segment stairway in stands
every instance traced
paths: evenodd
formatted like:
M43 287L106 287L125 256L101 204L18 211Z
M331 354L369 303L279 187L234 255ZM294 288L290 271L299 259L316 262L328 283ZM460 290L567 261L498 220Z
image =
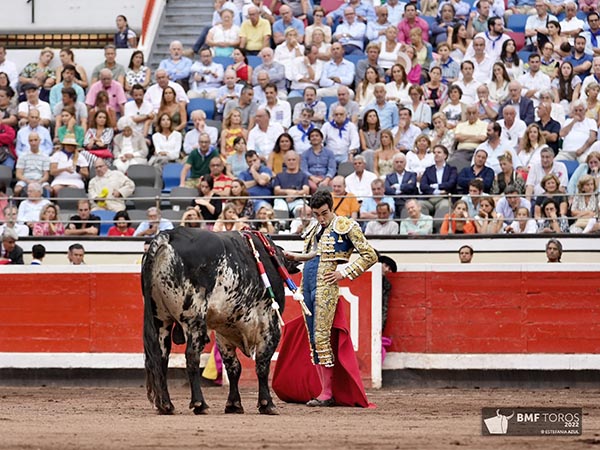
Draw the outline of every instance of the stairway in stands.
M168 0L161 18L156 37L154 41L148 63L153 72L157 69L161 60L167 58L169 54L169 45L172 40L180 40L185 49L191 49L203 27L211 25L214 8L212 0Z

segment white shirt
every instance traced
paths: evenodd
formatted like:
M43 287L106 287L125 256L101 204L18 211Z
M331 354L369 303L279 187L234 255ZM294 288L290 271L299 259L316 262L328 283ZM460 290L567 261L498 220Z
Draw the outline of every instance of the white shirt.
M526 186L534 186L534 196L542 195L545 191L540 184L543 177L547 174L544 170L541 165L536 163L531 166L527 177ZM564 187L565 191L568 183L568 172L566 167L562 162L554 161L551 169L548 174L555 174L560 180L560 187Z
M257 124L249 131L247 146L248 150L255 150L261 158L268 158L274 147L275 143L278 138L284 131L283 127L278 123L274 123L270 122L266 131L262 131Z
M198 147L198 141L200 136L200 132L195 128L185 134L185 137L183 145L183 149L186 154L190 154L193 149ZM211 145L216 145L218 138L218 132L217 128L209 126L205 126L203 131L209 135L211 141Z
M291 80L291 90L303 90L305 87L310 86L318 88L320 79L322 74L323 64L323 60L318 60L313 64L311 66L315 75L312 79L312 82L300 82L300 78L309 78L308 70L303 57L296 57L290 65L289 79ZM286 65L286 78L288 74Z
M590 136L591 131L597 132L597 125L596 121L590 118L585 118L582 122L575 122L569 133L564 137L562 149L563 152L574 152L581 147ZM569 118L564 125L567 126L574 120Z
M583 21L575 16L571 19L567 19L566 16L560 23L562 33L573 31L578 29L583 31L586 25ZM568 40L571 45L574 45L574 37L570 36Z
M270 113L270 125L275 123L280 125L285 129L289 128L292 122L291 107L288 101L277 99L277 103L271 107L266 103L259 105L259 109L267 109Z
M144 116L149 114L153 112L152 104L146 101L142 101L142 104L138 107L135 101L130 101L125 103L124 110L124 116L133 118L139 116ZM143 134L144 130L145 121L143 121L138 123L134 123L134 130L140 132L138 133Z
M346 191L355 195L358 201L363 201L365 197L372 197L371 182L377 179L377 175L374 173L367 170L364 170L361 178L359 178L355 172L345 177Z
M522 86L522 96L525 96L528 90L535 89L538 90L531 99L533 102L536 109L539 104L539 93L544 90L551 90L551 81L549 77L540 70L533 76L530 71L526 72L526 73L519 77L518 81Z
M198 92L216 90L221 86L223 80L224 70L223 66L214 62L207 66L199 61L197 61L192 64L190 71L190 89ZM202 79L201 81L195 81L195 74L201 75Z
M487 31L476 34L475 37L481 37L485 40L486 46L485 50L487 55L490 56L493 61L497 61L500 57L502 49L503 43L507 40L512 39L508 35L503 33L502 35L495 37L489 36ZM474 55L474 51L472 41L468 47L465 54L465 59L470 58Z
M51 202L43 197L39 202L34 203L29 200L25 200L21 202L19 206L18 211L17 222L23 224L33 222L40 222L40 214L45 205L49 204Z
M496 149L492 149L487 141L478 146L475 152L471 161L471 165L474 165L475 155L478 152L476 151L481 149L485 150L488 156L485 165L486 166L494 170L496 175L502 171L500 165L498 158L499 156L504 155L507 151L510 152L512 159L514 168L522 166L521 162L515 149L509 147L501 142L501 143Z
M466 84L463 79L458 79L455 84L459 86L462 90L463 94L461 98L461 102L470 105L476 103L478 99L477 94L477 88L482 84L474 78L470 83ZM462 77L462 74L459 76Z
M72 173L64 170L54 177L51 186L62 185L70 186L83 189L84 185L81 175L76 171ZM73 164L72 155L70 158L63 150L54 153L50 159L51 165L56 162L57 166L57 169L63 169L74 165ZM90 167L87 161L83 156L79 155L77 161L77 167L84 168Z
M419 159L416 152L412 151L408 151L406 154L406 171L418 173L417 174L418 177L422 175L427 167L431 166L435 164L433 153L428 152L423 159Z
M161 101L163 89L156 83L148 88L144 97L144 101L148 102L152 105L154 113L159 111ZM186 94L183 88L180 84L169 81L168 86L173 88L176 94L176 98L177 102L182 102L189 103L189 99Z
M496 122L502 127L501 139L514 150L518 149L518 141L523 137L526 130L527 126L523 120L519 119L515 119L514 123L510 129L505 125L505 119L501 119Z
M471 61L474 65L474 69L473 78L478 82L482 84L489 84L492 76L492 71L495 60L486 54L484 58L480 63L476 59L474 54L472 57L466 58L462 61ZM462 80L462 72L459 76Z
M11 61L5 59L5 61L0 64L0 72L6 73L10 81L10 85L16 93L18 83L19 73L17 69L16 64Z
M348 158L349 150L360 148L360 142L357 127L352 122L348 121L345 125L345 130L343 130L340 138L340 133L338 129L332 126L330 122L326 122L321 129L324 137L325 147L329 150L333 152L339 162L340 161L339 157L345 157L344 161Z
M52 112L50 106L50 104L39 99L37 105L30 104L26 101L19 103L18 108L18 113L23 113L28 116L29 111L33 109L38 111L42 120L52 120Z
M295 59L304 54L304 46L298 43L297 46L290 50L288 46L286 41L284 41L275 48L274 56L274 60L279 63L283 64L285 67L285 73L286 79L290 80L292 71L291 68ZM298 56L296 49L300 50Z
M154 133L152 136L152 141L155 148L155 155L157 155L161 152L168 152L167 157L170 161L174 161L178 159L180 151L182 147L182 137L181 133L177 131L174 131L167 137L161 133Z

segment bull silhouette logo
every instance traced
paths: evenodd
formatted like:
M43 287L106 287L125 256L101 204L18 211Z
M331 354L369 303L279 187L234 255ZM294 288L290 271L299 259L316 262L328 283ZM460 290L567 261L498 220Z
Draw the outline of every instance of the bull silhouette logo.
M498 408L496 411L496 416L491 417L483 420L490 434L506 434L508 430L508 421L514 417L514 410L510 416L500 414L500 410Z

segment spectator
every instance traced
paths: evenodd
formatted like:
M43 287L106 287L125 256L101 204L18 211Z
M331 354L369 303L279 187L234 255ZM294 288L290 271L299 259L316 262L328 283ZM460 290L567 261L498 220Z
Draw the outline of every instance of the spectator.
M370 159L370 165L372 168L375 149L381 148L381 137L382 131L378 113L375 109L370 109L365 112L362 126L359 132L360 147L362 155Z
M520 196L522 195L518 188L514 185L508 185L504 191L504 196L498 199L496 206L496 211L504 217L505 223L509 224L516 218L519 208L524 208L530 211L531 209L531 203L526 199ZM536 229L537 231L537 224Z
M85 265L85 260L84 262L85 254L85 249L80 243L76 243L69 246L68 251L67 257L71 265Z
M148 151L145 139L141 134L134 130L135 125L132 119L128 117L121 117L116 125L121 132L113 140L113 151L114 159L113 164L117 170L125 174L130 165L148 165L147 159Z
M162 69L158 69L155 74L156 84L154 84L148 88L144 96L144 100L152 105L154 112L157 112L161 103L163 90L168 86L172 87L175 90L177 103L178 102L185 104L189 103L189 100L182 86L179 84L169 80L169 76L166 70Z
M115 212L125 210L125 203L123 199L132 195L135 189L135 183L122 172L118 170L110 170L105 160L98 158L94 164L96 176L90 180L88 191L88 196L94 204L94 210L101 209L109 210Z
M333 38L342 45L345 54L364 54L363 49L363 43L366 33L366 24L356 19L356 11L351 6L344 8L344 21L338 26L333 34Z
M259 76L264 70L268 75L268 82L274 83L277 87L279 94L284 100L287 92L286 87L286 70L285 66L274 59L274 52L271 48L267 46L260 51L259 56L261 57L262 63L255 68L252 75L252 85L256 87L259 82ZM255 100L260 102L262 101L255 96Z
M549 174L543 177L540 184L544 192L535 199L534 218L538 221L541 217L541 208L547 198L551 199L556 204L556 209L559 213L561 217L566 217L568 213L568 205L567 196L559 190L560 186L560 181L556 175L553 174Z
M51 184L52 193L55 197L61 189L66 186L84 189L84 179L89 178L89 165L86 159L78 153L78 144L73 135L66 135L61 143L62 147L62 151L55 152L50 159L50 175L54 178Z
M410 44L409 36L410 30L416 27L420 29L421 31L423 41L429 41L429 26L425 20L417 16L417 5L408 3L404 9L404 17L398 24L398 41L405 44Z
M12 228L5 228L1 236L2 245L0 249L0 265L4 264L15 265L24 265L23 256L23 249L15 243L19 237L17 233Z
M114 123L111 122L109 115L106 111L100 110L93 116L90 128L87 131L84 138L84 145L86 152L81 152L92 165L97 158L104 158L112 161L113 157L112 150L112 142L114 135Z
M446 85L442 83L442 67L436 65L429 70L430 81L423 86L423 96L427 105L430 107L432 115L438 112L441 106L446 100L447 96L447 89Z
M340 42L335 42L331 47L332 59L324 65L320 83L321 88L317 92L318 96L323 97L336 95L337 89L341 86L349 87L354 82L355 67L353 63L344 58L345 51Z
M213 186L211 186L212 191L216 194L222 197L226 197L230 196L231 189L231 185L233 180L225 171L225 165L221 158L212 158L209 163L210 175L213 180Z
M538 222L538 233L569 233L569 226L567 218L562 216L558 217L558 210L553 199L547 198L541 206L541 218Z
M448 151L443 145L437 145L433 147L434 159L434 164L426 169L420 181L420 190L422 194L435 196L422 203L427 207L429 212L434 211L447 210L449 207L449 203L445 196L456 193L457 172L455 167L446 163L449 155Z
M323 147L323 133L318 129L313 129L309 134L309 139L312 147L302 154L302 160L301 167L302 171L308 174L311 193L314 193L320 187L325 187L330 185L332 179L335 175L337 166L334 154L329 150Z
M556 239L552 238L547 242L546 247L546 255L548 263L560 263L563 251L562 243Z
M125 68L120 64L116 62L116 47L111 44L105 46L104 51L105 61L94 68L92 74L92 85L102 79L102 70L107 69L111 72L111 78L120 84L122 88L125 86Z
M504 228L504 232L508 234L533 234L537 233L537 224L535 220L530 218L529 209L525 207L518 207L515 214L514 220L509 225Z
M271 182L273 174L269 168L262 164L257 152L252 150L248 150L245 156L248 167L248 169L240 174L240 178L244 183L249 195L254 198L254 210L256 213L265 202L269 204L273 201L269 197L273 196L273 190Z
M570 233L588 233L593 229L597 222L598 200L596 193L598 188L596 179L590 175L584 175L579 180L577 184L578 189L578 193L573 199L571 207L571 216L577 220L570 226Z
M273 12L267 6L263 0L251 0L249 4L245 4L242 9L242 20L247 20L249 17L248 13L250 8L254 6L259 10L260 17L268 21L271 27L274 22L275 22L275 18Z
M10 229L15 231L18 236L28 236L30 232L30 228L25 225L17 222L18 212L17 206L13 203L14 204L8 204L3 208L4 222L0 227L0 236L4 231L6 229Z
M363 111L375 110L379 118L382 129L390 129L396 127L399 122L399 118L398 107L394 102L386 100L386 87L384 83L377 82L373 86L373 101L365 105ZM419 126L419 122L427 121L426 112L423 115L423 107L418 107L415 109L413 104L413 114L415 125ZM431 121L430 114L431 110L429 108L429 122ZM410 89L419 88L414 86ZM409 88L409 93L411 92Z
M244 183L245 182L238 178L232 181L231 188L231 195L234 197L233 202L236 214L239 218L240 223L243 223L254 218L254 200L250 198L249 194Z
M11 61L6 58L6 46L0 46L0 72L5 73L10 81L10 86L14 92L17 88L17 85L19 81L19 74L15 63Z
M162 113L158 118L156 127L156 131L152 136L152 140L154 147L154 156L149 160L149 164L162 168L165 165L170 162L175 162L179 157L182 146L182 137L180 132L174 130L174 125L168 113Z
M478 118L478 108L475 104L467 107L466 112L467 121L459 122L454 130L455 134L455 139L457 143L456 152L452 155L451 164L463 167L469 164L472 159L475 150L480 144L486 140L487 132L487 124Z
M201 219L205 221L208 229L212 229L214 223L218 218L222 209L222 201L220 197L214 190L215 184L215 179L210 174L201 176L197 185L199 196L195 197L191 202L191 206L197 211Z
M569 179L567 191L570 195L577 193L577 185L580 178L585 175L591 175L596 181L596 185L598 185L600 181L600 152L597 151L600 147L600 144L594 144L592 150L588 155L585 163L581 163Z
M561 30L561 35L568 37L568 41L572 46L574 43L574 38L580 34L584 30L585 24L582 20L577 17L577 10L578 8L576 2L568 1L563 4L565 11L565 18L560 22Z
M70 64L68 64L63 67L61 77L62 81L56 84L50 91L49 103L52 111L55 111L56 105L62 101L63 88L72 88L76 94L76 101L83 103L85 102L85 94L82 87L75 83L76 67Z
M173 224L169 220L162 218L161 213L159 209L155 207L149 207L146 212L147 216L147 220L140 223L135 232L133 236L156 236L159 232L167 230L173 229Z
M180 178L180 187L189 187L196 188L201 177L210 173L209 163L214 158L219 158L219 151L215 148L211 146L210 137L206 132L199 135L198 147L192 150L187 159L181 171ZM188 174L191 176L186 180Z
M499 105L493 101L489 97L489 89L486 84L482 84L484 85L479 86L477 90L478 101L477 105L480 119L488 123L493 121L497 118Z
M488 30L482 33L478 33L473 40L465 55L465 58L471 57L475 51L474 46L475 38L480 37L485 40L485 53L491 57L493 61L497 60L500 56L504 42L510 39L508 35L504 33L504 25L503 20L499 17L491 17L488 21Z
M272 171L274 175L281 173L284 169L284 164L285 154L290 151L294 151L294 142L292 137L287 133L283 133L278 137L273 149L273 150L269 155L267 162L267 167Z
M466 105L462 100L462 88L455 83L448 88L448 98L445 104L440 109L440 113L442 113L446 120L446 128L453 130L459 122L463 120L466 116ZM453 144L454 142L454 135L453 137Z
M344 179L342 176L335 176L331 182L333 202L333 211L339 216L345 216L357 220L360 206L355 195L347 192Z
M491 78L493 62L492 56L486 53L486 48L485 39L482 35L478 35L473 40L472 47L474 51L472 55L466 56L463 61L471 61L474 66L474 70L473 77L478 83L483 84L487 83Z
M395 217L399 219L406 200L405 196L413 196L418 193L417 180L417 176L415 172L410 172L406 170L407 157L402 153L396 153L393 158L393 163L394 171L386 176L385 181L385 195L394 196L395 208Z
M363 155L356 155L353 159L352 164L353 162L354 171L344 178L347 191L355 195L359 202L363 202L367 198L372 196L371 184L377 177L374 173L366 169L366 161Z
M259 105L259 109L263 109L269 112L270 119L269 123L270 125L279 124L286 131L291 125L291 108L288 101L279 99L278 94L277 87L274 83L270 83L265 86L264 91L266 99L265 103Z
M461 200L467 204L469 216L475 218L477 215L480 208L480 201L483 196L488 196L483 191L483 181L480 179L474 179L469 182L467 189L466 194L461 197Z
M212 53L209 47L202 47L199 52L200 60L193 63L190 68L190 89L187 94L189 98L203 98L216 99L218 89L223 81L224 72L223 65L213 62ZM226 10L230 15L230 11Z
M514 168L514 165L511 153L507 150L504 154L499 156L498 159L500 166L501 172L496 175L494 179L490 193L493 195L500 195L505 192L506 187L513 185L522 196L525 192L525 181L522 175L521 176L522 170L517 172Z
M159 65L159 69L165 70L170 80L181 85L185 91L189 91L189 85L188 80L190 76L190 71L192 64L192 60L184 56L183 55L183 46L181 42L177 40L175 40L170 43L169 48L170 57L162 60Z
M124 117L131 119L134 123L134 130L142 135L144 138L150 134L151 125L155 117L155 114L151 103L144 100L145 90L143 86L139 84L134 84L131 89L131 95L132 101L128 101L125 105L124 110Z
M570 117L560 131L560 135L563 139L563 144L562 149L557 156L558 159L563 160L584 162L588 154L591 150L591 145L597 140L597 123L592 119L585 117L585 106L583 102L579 100L572 103L570 109Z
M430 73L437 66L441 72L441 80L443 83L443 92L447 91L446 85L450 85L456 81L457 81L460 73L460 64L450 56L450 46L446 43L440 43L437 48L438 59L430 64ZM441 107L445 99L445 95L439 94L436 99Z
M377 218L377 205L383 202L389 205L392 216L395 212L395 206L394 199L389 196L385 196L385 185L384 180L377 178L371 182L371 187L372 195L364 199L361 204L360 211L360 218L362 219L373 220Z
M255 120L255 126L250 131L248 135L248 149L254 151L259 155L260 159L266 162L275 145L277 138L284 132L284 128L278 123L274 123L270 121L271 116L269 110L265 108L259 108L256 113Z
M183 227L194 228L199 228L197 229L203 228L202 218L200 214L197 210L192 207L188 207L188 208L184 213L181 219L179 226Z
M111 69L103 68L99 74L99 80L94 82L90 87L86 97L86 103L90 109L96 105L96 98L101 90L107 91L109 98L109 106L122 115L124 112L124 105L127 100L125 93L121 84L113 79Z
M519 118L527 125L531 124L534 120L534 105L531 99L521 95L522 87L518 81L513 81L509 83L509 99L501 106L499 118L500 116L501 120L504 116L506 107L512 105L516 109L518 105L519 111Z
M123 15L117 15L116 21L117 31L114 36L114 46L117 48L137 48L137 37L134 31L130 29L128 23L127 18Z
M42 197L43 190L41 184L33 182L29 184L27 188L27 198L19 204L17 220L18 222L26 225L31 229L33 229L34 224L38 221L43 208L50 203L50 201Z
M245 170L247 166L245 160L245 155L247 148L246 140L242 137L235 138L233 143L234 153L227 157L226 164L227 162L227 173L231 174L235 178L239 177L239 174Z
M39 244L36 244L32 246L32 260L31 265L42 265L44 259L46 254L46 249L43 245Z
M380 38L379 43L380 48L378 54L377 66L383 69L388 77L392 77L392 67L397 64L398 56L402 49L402 44L397 41L397 29L395 25L391 25L386 28L384 37Z
M227 103L231 101L237 100L240 96L242 89L242 84L236 84L236 75L234 71L228 68L224 75L224 85L217 89L216 96L216 108L218 113L222 114Z
M399 119L398 126L391 129L396 143L396 149L405 152L407 152L413 148L416 138L423 132L420 128L412 123L412 111L406 107L401 107L399 111Z
M389 14L388 9L384 6L386 5L382 5L374 8L378 20L372 21L367 23L365 38L371 43L385 41L385 37L386 31L389 27L394 26L395 36L397 30L393 24L388 20Z
M219 134L217 128L206 125L206 113L201 110L195 110L191 112L190 118L193 124L193 128L185 133L185 137L183 145L183 152L188 155L194 149L198 142L199 134L206 133L209 135L212 146L216 146L219 139Z
M454 204L452 213L445 215L440 231L440 235L457 234L474 234L476 230L472 220L469 216L467 204L463 200L459 200Z
M477 215L474 219L474 223L478 234L498 234L504 229L504 217L495 210L495 202L493 198L488 196L489 197L482 197L480 200L479 210Z
M454 131L449 128L447 119L445 113L439 112L432 116L433 124L433 129L429 131L429 136L431 140L431 146L439 144L443 145L447 148L453 148L455 142L454 135Z
M234 152L233 143L237 137L243 137L245 140L248 136L248 132L243 126L241 112L237 109L230 109L228 113L225 116L222 128L220 142L220 147L221 155L225 158Z
M566 57L563 62L567 62L570 64L571 74L571 79L567 80L573 85L568 87L578 91L577 86L581 84L586 77L590 75L593 61L593 57L585 53L586 43L586 38L580 35L575 37L575 44L573 48L573 53ZM565 86L560 86L561 90L565 88ZM574 97L577 99L578 95ZM560 76L562 71L558 75Z
M41 124L46 127L50 126L52 119L52 112L50 104L40 99L38 86L33 83L26 83L21 85L24 92L25 92L26 100L19 103L18 110L19 126L21 127L27 124L30 111L36 110L39 112Z
M594 57L600 54L599 42L597 37L600 33L600 17L597 12L592 12L588 14L587 18L589 30L583 31L580 35L586 38L586 44L585 53L590 56Z
M359 152L360 144L357 127L350 120L347 116L346 110L341 106L337 106L334 111L334 119L324 124L321 130L324 137L327 148L333 153L338 164L351 159Z
M300 115L304 109L310 109L313 111L311 119L311 122L321 128L324 123L327 111L327 107L323 101L318 100L317 96L317 92L315 88L310 86L306 86L303 91L303 102L299 102L295 105L292 118L294 124L298 124L300 121Z
M312 120L314 112L311 108L304 107L301 112L298 123L289 129L289 134L293 139L295 151L300 155L307 151L311 146L309 138L309 135L312 130L316 128Z
M482 180L483 184L483 192L489 194L493 184L495 175L493 170L489 167L486 167L486 162L488 158L487 151L483 149L477 149L473 157L473 164L469 167L462 169L458 176L458 180L457 184L459 193L464 193L468 191L468 186L470 181L478 178Z
M414 172L417 174L417 183L419 183L425 169L434 163L434 159L431 150L431 142L428 136L424 134L420 134L415 140L415 145L413 149L406 154L407 166L407 171Z
M502 129L500 138L506 148L515 151L521 146L521 141L526 131L527 123L517 117L517 113L515 107L511 105L504 106L503 114L504 118L496 122L501 126Z
M412 123L418 127L423 131L429 129L429 125L431 124L431 108L424 100L422 86L414 85L409 88L409 96L411 100L410 104L407 107L412 111Z
M0 80L4 79L6 86L0 86L0 125L7 125L11 127L16 127L18 123L17 109L12 103L12 99L15 95L8 83L6 75L0 72Z
M492 68L492 74L491 81L488 85L489 97L492 101L498 104L503 104L507 101L509 94L508 88L511 80L506 68L502 62L495 62Z
M131 220L126 210L116 212L113 219L114 225L109 228L107 235L111 237L129 237L134 235L135 229L131 225Z
M258 103L253 101L254 93L252 86L244 86L240 93L239 98L229 100L226 104L222 115L226 118L233 109L237 109L241 114L241 125L245 130L249 130L253 128L255 124L255 117L258 107Z
M559 178L560 190L564 193L568 182L568 178L566 166L562 163L554 160L554 154L550 148L543 148L541 151L541 159L540 164L536 164L532 165L526 181L526 195L529 201L532 197L543 194L543 189L541 185L541 181L543 177L549 174L555 174Z
M157 115L160 116L164 113L168 113L174 126L174 130L180 132L185 132L185 127L187 124L187 113L185 105L181 102L177 102L175 90L168 85L163 91L161 102Z
M33 183L37 183L41 185L42 189L50 190L49 179L50 159L47 155L40 153L40 137L35 131L29 134L29 140L30 152L24 154L17 160L16 169L16 176L17 182L14 188L14 192L15 196L19 196L24 189L26 190L28 185Z
M555 155L559 153L558 143L559 145L559 137L561 126L559 122L551 118L551 107L545 103L542 102L538 107L537 111L539 119L536 123L540 128L547 145L552 149Z
M221 22L210 28L206 37L206 45L211 49L215 56L222 57L230 57L232 54L234 49L240 45L240 28L234 21L234 12L229 9L222 9L220 12L220 16Z
M473 104L477 102L477 97L476 92L481 83L474 78L475 64L470 60L466 59L461 64L461 73L462 77L454 85L460 87L462 96L461 99L467 105Z
M19 75L18 79L19 83L22 87L27 84L34 84L37 88L42 88L48 91L53 87L56 81L56 75L54 69L50 67L50 65L54 57L54 51L48 47L44 47L40 52L40 56L38 62L33 62L26 65Z
M65 235L79 235L77 236L86 235L97 236L99 233L101 218L91 213L91 203L88 199L77 201L78 214L70 217L68 225L65 228Z
M279 12L281 18L275 21L272 26L273 34L273 40L276 46L285 41L285 35L288 29L291 28L297 32L298 38L298 42L301 44L304 40L304 24L300 19L295 18L290 7L284 4L280 7Z
M248 63L248 59L246 55L246 50L239 48L235 48L232 54L233 63L227 67L227 71L232 70L236 75L236 83L243 84L249 83L252 78L253 69Z
M447 43L450 48L450 56L460 64L464 59L468 49L472 42L472 38L473 34L469 32L467 28L463 23L459 23L447 32L449 33ZM487 19L484 27L487 29Z
M391 219L391 210L389 204L382 202L376 206L377 214L377 220L369 221L366 226L365 233L367 235L397 235L399 230L398 223Z
M323 33L324 37L324 42L331 43L332 35L331 27L324 23L325 11L321 6L316 6L313 11L314 22L304 29L305 37L304 42L307 47L312 44L312 35L317 29Z
M525 35L527 42L526 51L536 51L538 48L538 35L544 35L543 41L547 41L548 30L547 27L548 22L557 20L555 16L548 14L548 6L544 0L535 0L535 14L531 14L527 19L525 26Z
M433 225L433 219L431 216L421 213L421 205L416 199L410 199L405 202L405 207L408 217L401 220L400 231L400 235L428 235L432 233Z
M223 209L218 219L215 223L213 230L215 232L234 231L238 231L244 228L246 225L244 221L240 220L236 211L236 207L234 203L227 202L223 207Z
M57 82L61 82L62 76L62 71L66 65L71 65L75 67L75 76L74 83L83 89L88 89L88 79L87 74L85 68L81 65L75 62L73 52L70 48L66 47L60 50L59 56L61 63L61 67L58 67L56 71L57 78Z
M306 99L306 88L314 88L314 97L312 104L316 99L316 90L319 86L319 82L322 75L323 65L323 61L318 58L318 48L314 45L309 45L304 50L303 56L296 57L291 63L286 76L291 82L290 88L292 88L287 98L304 95L305 99L305 103L309 103ZM323 113L324 118L326 111L318 111ZM294 109L294 117L296 115Z
M83 136L87 127L88 117L88 110L85 104L77 100L77 95L74 89L69 87L66 87L61 90L61 99L56 105L53 110L56 122L55 127L57 131L56 135L60 141L61 137L58 132L65 124L68 128L71 133L75 132L73 127L78 126L81 132L81 138L83 142ZM69 112L73 119L72 123L69 124L70 118L67 120L63 120L62 113L65 109L69 109ZM96 111L93 109L89 111L95 114ZM106 106L108 103L108 99L106 99ZM112 113L113 118L117 116ZM100 94L97 98L97 106L98 104L98 98ZM112 108L110 112L114 112Z
M546 146L545 136L542 133L540 126L536 122L528 126L523 136L518 156L525 173L529 172L529 167L533 164L540 162L540 150Z
M273 209L270 205L264 204L258 209L255 220L251 225L252 229L268 234L276 234L278 230L279 223L275 221L275 217Z
M460 2L456 3L447 1L449 2L440 2L439 13L434 23L431 28L432 41L436 46L442 43L446 43L448 39L448 30L451 30L456 24L461 23L461 20L456 17L455 5L460 5L465 2ZM467 16L470 8L467 8Z
M464 245L459 248L458 255L459 253L459 259L461 264L471 264L474 252L474 251L472 247L468 245Z
M359 109L359 105L355 101L351 100L351 91L345 86L340 86L337 90L337 95L338 101L330 105L329 109L329 113L328 120L330 121L334 119L333 113L338 106L342 106L346 111L347 117L349 117L351 122L357 125L358 121Z
M240 28L240 42L239 47L245 49L249 55L256 55L264 48L269 47L271 35L271 27L269 21L260 17L260 13L258 8L252 5L248 10L248 19L244 20Z
M58 206L48 202L42 209L39 216L39 220L33 224L32 232L33 236L61 236L65 234L64 226L59 219L59 210Z

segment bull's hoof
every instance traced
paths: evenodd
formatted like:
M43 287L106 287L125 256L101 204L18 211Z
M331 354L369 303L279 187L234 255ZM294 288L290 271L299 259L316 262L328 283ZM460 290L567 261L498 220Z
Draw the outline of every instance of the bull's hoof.
M196 415L207 415L209 412L209 407L207 403L203 401L201 402L190 403L190 409L193 409L193 413Z
M168 403L170 404L162 405L155 405L157 406L158 414L161 415L171 415L174 413L174 409L175 409L172 403Z
M225 410L225 414L244 414L244 410L241 404L242 403L237 402L232 404L228 403L226 405Z
M279 412L276 406L271 402L265 405L259 405L258 408L259 413L263 415L279 415Z

